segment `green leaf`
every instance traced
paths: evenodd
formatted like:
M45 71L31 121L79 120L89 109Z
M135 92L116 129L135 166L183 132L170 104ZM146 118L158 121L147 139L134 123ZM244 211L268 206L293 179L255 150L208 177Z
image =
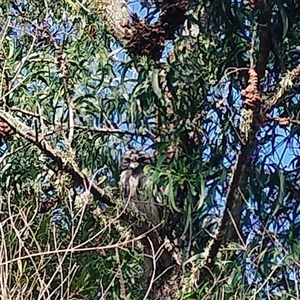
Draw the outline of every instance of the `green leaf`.
M152 84L153 90L157 97L160 98L162 97L162 92L159 86L159 69L154 67L152 71Z

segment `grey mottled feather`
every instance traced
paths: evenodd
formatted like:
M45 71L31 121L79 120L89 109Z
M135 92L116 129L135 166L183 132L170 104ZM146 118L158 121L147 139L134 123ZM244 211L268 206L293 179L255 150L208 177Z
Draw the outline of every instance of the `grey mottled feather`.
M142 213L144 213L149 221L156 225L160 222L160 218L158 209L156 204L152 196L148 195L145 191L144 182L145 175L143 170L145 165L153 163L152 162L150 155L144 151L135 149L126 151L122 158L121 164L120 185L120 189L121 195L124 201L128 202L128 207L135 207Z

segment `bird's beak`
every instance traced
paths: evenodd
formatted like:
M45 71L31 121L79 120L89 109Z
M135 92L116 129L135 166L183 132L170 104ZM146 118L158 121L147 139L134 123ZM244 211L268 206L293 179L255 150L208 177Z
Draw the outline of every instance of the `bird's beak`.
M134 169L138 168L139 164L139 163L135 161L136 162L131 162L129 166L130 166L130 168Z

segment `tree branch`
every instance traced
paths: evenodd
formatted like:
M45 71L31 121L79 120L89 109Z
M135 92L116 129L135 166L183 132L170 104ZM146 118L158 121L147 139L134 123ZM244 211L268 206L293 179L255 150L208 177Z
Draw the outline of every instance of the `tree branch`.
M106 191L100 188L93 183L79 168L77 164L73 158L67 153L57 150L51 147L48 142L29 128L16 118L15 118L8 113L3 110L0 110L0 117L8 123L15 132L28 141L35 145L44 153L53 160L59 169L69 174L75 182L89 187L91 192L95 198L108 205L109 206L115 206L111 198Z
M240 220L243 207L243 200L240 194L245 191L247 183L245 179L244 172L251 150L255 141L255 134L258 128L257 127L252 129L251 136L246 143L241 145L241 149L236 162L228 189L226 202L223 214L220 220L215 237L209 244L207 253L202 270L203 273L214 264L216 257L221 245L237 239L237 233L234 224L238 224L240 227ZM259 19L260 27L260 44L257 56L257 60L256 71L258 75L259 82L264 76L268 60L269 54L271 50L271 29L270 31L272 11L270 2L266 1L263 11Z
M117 134L122 135L139 136L152 139L154 138L154 135L150 132L141 133L134 131L116 128L107 128L109 127L102 128L86 125L78 125L74 124L74 129L92 132L107 134ZM51 122L44 117L43 117L39 114L35 113L15 107L12 107L8 109L11 111L21 112L19 113L36 118L40 119L42 118L44 122L51 124Z
M249 156L250 151L252 147L252 142L248 141L248 144L242 145L241 150L238 156L236 164L233 168L233 171L227 194L227 199L222 218L220 220L216 235L211 241L208 246L208 254L205 259L204 266L207 267L211 267L214 263L216 256L219 251L221 244L225 243L232 240L236 239L237 233L231 221L231 216L233 219L235 224L240 224L241 211L243 207L242 198L240 195L240 189L244 191L245 184L242 180L244 172L245 167Z
M138 133L133 131L120 129L114 128L98 128L93 126L75 125L74 124L74 128L77 129L78 129L91 132L96 132L106 134L118 134L122 135L141 136L149 138L154 138L154 135L149 132L147 133Z

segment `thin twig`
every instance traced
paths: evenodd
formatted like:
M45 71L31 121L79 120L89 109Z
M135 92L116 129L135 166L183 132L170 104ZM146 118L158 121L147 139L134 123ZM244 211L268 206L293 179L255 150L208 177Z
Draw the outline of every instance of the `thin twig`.
M150 238L148 236L147 238L149 244L150 244L152 255L152 260L153 266L151 279L147 290L145 295L143 299L144 300L148 299L148 296L150 293L151 292L154 281L156 270L156 257L154 247L152 242Z
M255 293L250 299L253 300L251 299L256 299L256 295L261 291L272 277L276 270L279 268L286 257L285 255L281 260L280 259L274 268L273 267L271 271L263 283L258 289Z
M22 114L37 118L41 118L41 115L36 113L25 110L18 107L10 107L8 108L10 111L14 111L22 113ZM45 122L50 123L45 117L42 117Z
M246 246L247 247L242 236L238 227L238 223L237 225L236 222L231 213L228 209L227 212L230 218L232 223L237 235L239 238L243 246L244 250L246 250Z
M77 129L86 131L91 132L96 132L106 134L118 134L122 135L141 136L150 138L154 138L153 137L150 133L141 133L133 131L120 129L116 128L100 128L92 126L76 125L74 125L74 128Z

